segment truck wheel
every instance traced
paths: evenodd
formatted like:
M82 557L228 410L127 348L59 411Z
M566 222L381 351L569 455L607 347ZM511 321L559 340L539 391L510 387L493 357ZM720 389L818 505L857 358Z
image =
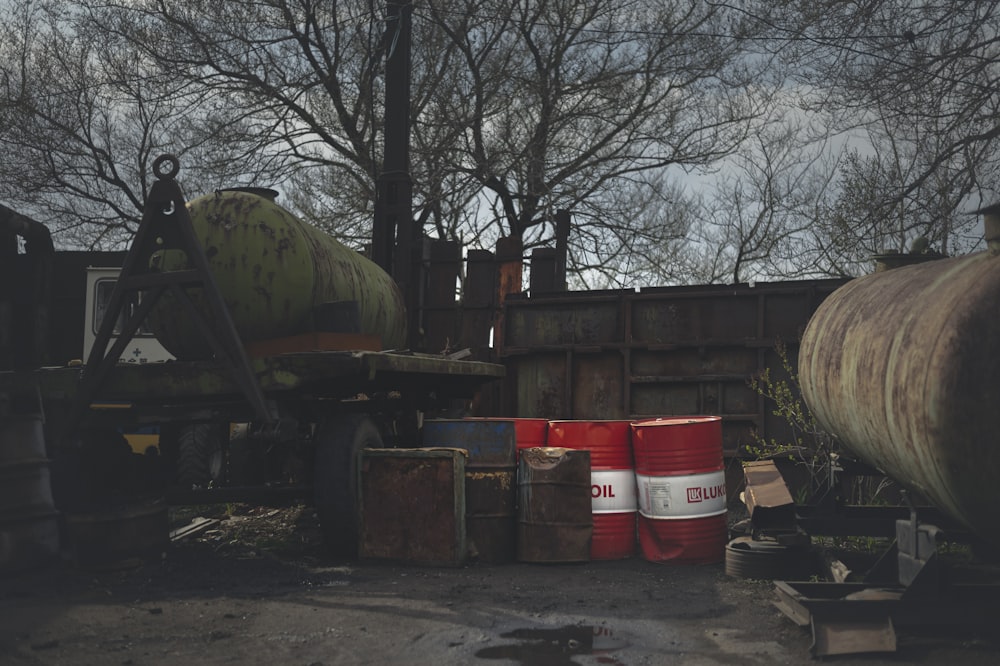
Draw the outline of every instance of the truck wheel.
M219 483L222 479L224 467L222 444L217 427L212 424L194 424L181 427L178 434L177 447L177 466L178 484L186 489L194 486L207 487L211 483Z
M359 538L358 464L361 448L382 448L382 437L374 421L369 416L353 414L330 418L320 424L315 436L316 456L314 475L314 492L317 511L327 547L336 557L357 558Z
M241 423L232 429L229 441L228 470L228 477L229 485L237 487L263 485L267 479L264 448L260 438L251 436L252 423Z

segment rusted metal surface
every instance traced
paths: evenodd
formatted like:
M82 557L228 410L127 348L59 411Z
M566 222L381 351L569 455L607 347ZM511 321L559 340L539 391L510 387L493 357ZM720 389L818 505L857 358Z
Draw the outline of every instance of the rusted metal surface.
M854 453L905 486L915 490L987 541L1000 544L1000 504L997 500L996 481L1000 467L1000 409L1000 317L996 316L1000 295L1000 257L982 253L877 273L851 282L829 297L813 316L802 340L799 373L803 395L822 428L836 435Z
M504 377L504 367L496 364L450 360L443 357L382 352L310 352L252 359L251 366L265 393L278 394L295 391L314 391L328 397L347 397L363 391L384 390L418 390L423 393L433 390L445 395L469 396L479 385ZM112 400L173 402L179 400L207 400L240 396L240 390L223 365L209 361L150 364L142 366L118 365L110 373L102 392L102 398ZM72 397L80 377L80 368L37 369L31 376L36 377L43 396L47 399L58 400ZM19 386L24 377L24 373L0 373L0 391Z
M591 500L590 451L551 447L524 448L520 453L518 472L518 506L517 559L526 562L584 562L590 559L593 526Z
M640 290L604 291L508 297L505 303L503 347L500 351L516 389L502 413L553 419L628 419L669 415L714 414L723 417L723 441L726 454L734 455L741 445L754 443L753 432L767 438L791 438L789 427L749 385L747 380L770 367L774 378L781 378L781 363L775 347L780 339L794 364L796 358L797 342L811 315L826 296L845 283L842 279L797 282L655 288Z
M406 321L402 297L392 278L375 264L327 235L302 222L268 198L241 191L220 191L187 202L191 219L225 303L244 342L282 337L314 330L313 308L323 303L337 301L358 301L361 332L380 336L384 350L405 347ZM151 313L150 325L160 342L179 359L207 358L211 351L176 301L168 301ZM184 253L166 249L152 257L153 264L164 270L180 270L190 266Z
M363 558L380 559L432 565L461 565L466 559L465 519L465 452L459 449L362 449L359 473L360 519L359 555Z
M507 563L515 559L516 525L516 469L512 461L510 465L502 466L476 465L470 462L467 466L465 479L466 491L466 532L471 556L479 561L494 564Z

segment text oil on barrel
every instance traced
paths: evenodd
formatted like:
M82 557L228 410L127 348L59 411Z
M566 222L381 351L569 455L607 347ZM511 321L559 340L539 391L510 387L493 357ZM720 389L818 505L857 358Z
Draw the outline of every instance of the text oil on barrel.
M591 457L591 496L593 519L593 534L591 560L609 560L633 557L636 553L636 522L637 510L636 487L629 421L608 420L604 421L550 421L548 429L547 446L589 450Z
M665 418L632 423L632 438L638 498L638 527L639 547L644 558L653 562L688 563L711 563L724 561L727 534L726 513L726 493L722 446L721 418L714 416Z
M461 448L469 452L465 465L465 502L466 536L471 556L481 562L500 563L512 561L515 555L516 521L515 509L516 493L516 438L515 425L511 420L470 418L429 420L424 423L422 433L422 446L427 447Z
M521 451L518 468L517 537L517 559L524 562L552 563L589 562L593 527L590 497L590 451L548 447L526 448Z

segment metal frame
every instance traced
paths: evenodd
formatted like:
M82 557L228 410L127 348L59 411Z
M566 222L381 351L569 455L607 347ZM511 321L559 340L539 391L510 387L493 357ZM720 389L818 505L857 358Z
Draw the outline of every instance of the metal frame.
M868 574L865 581L856 583L802 582L775 581L776 607L799 625L810 628L813 640L811 651L816 656L873 652L894 652L897 647L896 628L910 626L993 626L1000 611L1000 585L985 583L958 583L950 581L947 570L937 553L937 543L943 533L938 527L918 521L916 510L911 510L910 519L896 521L896 541Z
M125 260L92 349L88 357L67 426L70 433L78 426L127 345L161 296L168 291L181 303L212 347L217 360L227 368L243 394L251 404L258 420L266 424L274 421L226 305L220 293L200 242L195 234L180 186L175 180L180 168L177 157L162 154L152 165L157 179L149 193L140 227ZM175 271L153 271L148 263L154 253L166 249L184 250L193 269ZM126 313L123 329L111 348L107 349L117 319L126 307L127 295L146 291L134 311ZM197 308L186 289L201 288L214 317L210 320Z

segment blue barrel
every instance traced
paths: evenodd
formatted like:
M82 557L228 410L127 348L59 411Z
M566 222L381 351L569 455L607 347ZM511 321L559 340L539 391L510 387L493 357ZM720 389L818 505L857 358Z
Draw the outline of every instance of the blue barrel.
M470 558L487 563L504 563L514 560L516 532L516 436L515 423L511 420L495 419L440 419L425 421L422 432L422 446L464 449L468 454L465 466L466 517L466 534Z

